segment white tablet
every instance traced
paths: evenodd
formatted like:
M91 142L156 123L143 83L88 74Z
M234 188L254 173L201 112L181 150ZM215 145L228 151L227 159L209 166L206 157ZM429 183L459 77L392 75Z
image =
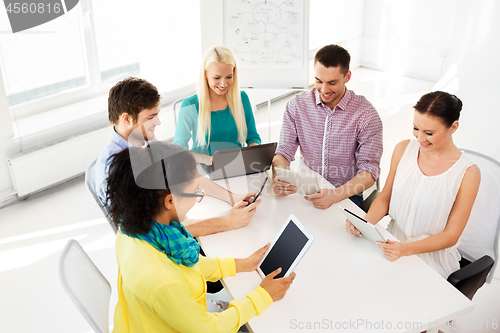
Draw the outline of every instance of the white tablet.
M275 278L285 277L291 274L312 243L314 239L312 235L298 220L293 214L291 214L279 232L276 238L272 243L270 248L258 266L257 270L263 278L277 269L281 267L283 269Z
M302 173L296 171L284 169L277 167L275 167L276 174L280 181L287 182L294 186L298 187L298 192L303 194L308 195L319 192L320 190L316 175L312 174L308 174Z
M385 243L387 241L380 233L374 225L348 210L340 206L339 207L343 212L347 219L361 232L363 236L372 241L375 242L377 241Z

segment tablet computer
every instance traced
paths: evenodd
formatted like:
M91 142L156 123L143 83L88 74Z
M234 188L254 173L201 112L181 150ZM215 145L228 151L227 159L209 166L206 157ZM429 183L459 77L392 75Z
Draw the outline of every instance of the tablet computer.
M274 278L279 278L289 276L311 245L314 239L313 235L303 226L293 214L291 214L279 232L268 251L259 264L257 269L259 273L263 278L277 269L281 267L282 271Z
M277 142L270 143L245 147L215 151L213 154L212 165L201 165L205 172L209 177L210 179L214 180L258 173L267 171L271 166L277 145Z
M377 241L385 243L386 239L384 238L373 224L367 221L350 211L340 206L339 207L343 212L347 219L361 232L363 236L372 241L375 242Z
M294 186L298 187L298 192L303 194L308 195L319 192L320 190L316 175L312 174L308 174L302 173L296 171L284 169L277 167L275 167L276 174L280 181L287 182Z

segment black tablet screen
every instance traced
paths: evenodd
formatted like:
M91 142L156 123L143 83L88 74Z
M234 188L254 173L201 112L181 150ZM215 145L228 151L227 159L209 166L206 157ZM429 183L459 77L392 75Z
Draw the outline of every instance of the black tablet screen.
M308 239L296 225L290 221L260 266L263 273L267 276L267 275L282 266L282 271L274 278L279 278L283 277L305 245L307 243Z

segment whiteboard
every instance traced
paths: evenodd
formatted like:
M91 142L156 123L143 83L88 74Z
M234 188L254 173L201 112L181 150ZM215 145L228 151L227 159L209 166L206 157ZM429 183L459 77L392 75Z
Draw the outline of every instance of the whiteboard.
M239 73L239 83L242 88L275 88L308 89L308 80L309 50L308 46L309 30L309 0L224 0L224 45L230 48L235 54Z

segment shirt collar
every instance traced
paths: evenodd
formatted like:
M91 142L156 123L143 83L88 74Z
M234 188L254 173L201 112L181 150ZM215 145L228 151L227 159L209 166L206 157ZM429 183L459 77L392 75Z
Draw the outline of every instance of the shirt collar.
M316 104L317 105L321 104L322 102L322 101L320 97L319 93L316 88L312 88L314 89L314 93Z
M120 135L116 132L115 126L113 126L112 136L111 137L111 141L118 145L118 146L124 150L125 149L134 146L134 145L127 140L126 140ZM158 141L156 137L146 143L151 143L157 141Z
M338 108L342 110L346 110L345 109L352 98L352 96L353 92L346 87L345 90L346 90L344 95L340 102L337 105ZM316 103L316 105L322 104L324 105L320 97L319 93L316 88L314 88L314 92Z
M116 132L115 126L113 126L113 132L112 130L111 140L121 148L124 150L125 149L129 147L134 146L122 137Z
M345 93L343 97L339 103L337 105L341 110L345 110L346 108L353 96L353 92L346 87L345 89Z

